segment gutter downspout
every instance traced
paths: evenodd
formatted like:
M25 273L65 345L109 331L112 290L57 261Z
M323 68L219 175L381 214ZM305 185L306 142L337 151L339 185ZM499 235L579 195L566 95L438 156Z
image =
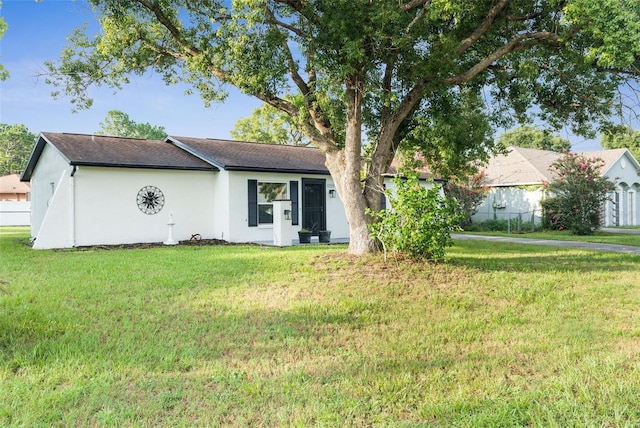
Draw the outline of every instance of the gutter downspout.
M74 165L70 175L69 186L69 214L69 221L70 243L71 247L76 247L75 219L75 181L74 177L78 166Z

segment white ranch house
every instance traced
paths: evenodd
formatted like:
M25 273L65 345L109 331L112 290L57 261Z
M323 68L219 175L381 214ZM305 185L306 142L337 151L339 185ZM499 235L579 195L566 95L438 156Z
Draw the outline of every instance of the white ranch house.
M507 154L492 156L485 169L485 183L489 188L489 193L471 220L476 223L492 219L520 219L525 222L533 220L538 224L541 220L541 202L546 196L542 183L552 181L554 177L548 167L563 154L556 152L516 147L508 147ZM605 164L601 169L601 174L615 183L616 189L610 196L611 202L607 202L603 208L603 226L640 225L640 202L637 195L640 190L640 164L627 149L613 149L592 152L580 153L589 158L598 158L603 160Z
M96 245L165 242L170 240L183 241L196 236L206 239L219 239L231 242L255 242L287 245L297 241L297 231L304 227L316 231L331 230L331 240L348 240L349 229L342 203L325 164L325 156L316 148L241 142L215 139L180 137L170 137L163 141L63 133L41 133L20 180L31 182L31 235L35 249L62 248Z

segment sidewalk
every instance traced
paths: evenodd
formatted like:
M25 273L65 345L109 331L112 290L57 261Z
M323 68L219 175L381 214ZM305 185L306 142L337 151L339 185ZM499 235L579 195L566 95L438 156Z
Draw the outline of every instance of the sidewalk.
M640 254L640 246L634 246L613 244L595 243L539 239L533 239L512 237L476 235L460 234L451 234L453 240L482 240L500 242L505 242L525 244L536 245L541 245L561 247L567 247L600 251L633 254ZM640 233L640 231L627 229L623 232L622 229L602 229L600 230L610 232L631 233Z
M614 228L600 228L599 230L603 232L613 233L634 234L640 234L640 229L634 229Z

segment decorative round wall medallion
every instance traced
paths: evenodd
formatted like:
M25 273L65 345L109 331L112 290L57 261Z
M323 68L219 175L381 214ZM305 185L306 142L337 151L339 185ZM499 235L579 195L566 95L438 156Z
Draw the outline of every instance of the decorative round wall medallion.
M164 196L161 190L154 186L149 185L144 187L138 192L137 197L137 203L138 207L143 213L151 215L158 213L162 209L164 205Z

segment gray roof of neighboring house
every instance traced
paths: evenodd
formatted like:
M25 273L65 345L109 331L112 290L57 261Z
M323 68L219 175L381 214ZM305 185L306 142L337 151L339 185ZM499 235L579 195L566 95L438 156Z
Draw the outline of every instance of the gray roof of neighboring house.
M70 165L77 166L94 166L159 169L216 171L217 168L164 141L82 134L60 133L51 133L47 132L40 135L20 180L29 181L40 156L46 145L50 144L55 147Z
M507 153L493 156L485 168L485 183L489 186L507 186L537 184L552 181L555 175L549 168L553 162L564 154L558 152L518 147L507 147ZM602 159L605 163L601 171L603 175L629 150L626 149L613 149L580 153L585 157ZM637 169L639 163L634 160Z
M168 140L172 143L194 155L222 169L244 171L287 172L323 174L328 176L329 172L325 164L325 156L318 148L234 141L228 140L171 136Z
M541 150L516 147L507 147L507 154L501 154L493 156L489 161L485 170L486 177L485 181L488 186L504 186L534 184L553 180L553 176L551 172L548 168L561 154L556 152Z
M603 175L628 151L626 148L620 148L616 149L609 149L600 151L586 152L581 154L589 158L598 158L602 159L605 163L601 171ZM636 159L631 155L628 157L634 161L634 166L636 169L640 167Z

